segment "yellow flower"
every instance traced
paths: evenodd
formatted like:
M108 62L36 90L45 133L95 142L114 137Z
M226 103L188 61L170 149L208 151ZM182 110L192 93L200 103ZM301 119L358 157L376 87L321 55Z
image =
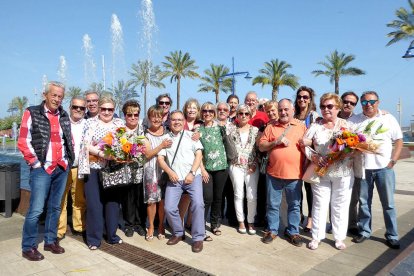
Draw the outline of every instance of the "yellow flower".
M120 140L121 145L123 145L128 142L127 138L123 137L121 137Z

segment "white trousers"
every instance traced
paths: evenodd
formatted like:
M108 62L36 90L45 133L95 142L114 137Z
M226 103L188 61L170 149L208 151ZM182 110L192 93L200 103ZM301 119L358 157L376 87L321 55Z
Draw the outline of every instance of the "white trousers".
M312 239L320 241L326 237L326 223L328 214L329 204L331 202L331 214L332 232L335 240L339 240L341 241L345 239L348 227L349 207L352 191L352 185L351 180L355 176L342 177L331 177L327 176L321 177L319 184L312 184L313 197L312 216Z
M257 200L257 191L259 175L258 167L255 172L251 174L247 174L247 169L242 169L242 168L231 165L229 169L229 174L233 185L234 193L234 202L237 219L240 222L244 222L245 219L243 210L244 190L244 185L246 185L246 190L247 206L248 210L247 219L248 223L254 223L254 219L256 214Z

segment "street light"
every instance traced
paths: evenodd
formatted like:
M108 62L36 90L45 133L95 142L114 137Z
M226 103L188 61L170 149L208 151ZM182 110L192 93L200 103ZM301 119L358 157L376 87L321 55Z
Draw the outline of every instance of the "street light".
M244 72L234 72L234 57L232 57L232 73L230 73L220 76L219 80L220 84L223 80L223 78L231 76L232 78L232 95L236 94L235 93L235 76L240 75L245 75L244 79L250 79L252 78L249 73L248 71Z
M414 53L411 51L414 51L414 39L410 44L406 52L402 58L412 58L414 57Z

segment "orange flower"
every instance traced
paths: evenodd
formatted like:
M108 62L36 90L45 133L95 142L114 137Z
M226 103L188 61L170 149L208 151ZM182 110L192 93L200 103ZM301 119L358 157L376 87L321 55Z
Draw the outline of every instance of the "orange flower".
M132 147L131 143L128 142L126 143L122 146L122 149L125 153L129 153L131 149L131 145Z
M352 137L348 137L346 140L346 142L349 147L353 147L357 146L357 145L359 142L358 136L350 136Z
M113 137L111 133L109 133L105 135L102 139L102 141L109 145L112 145L113 141Z
M336 138L336 141L338 145L341 145L345 143L345 141L341 138Z

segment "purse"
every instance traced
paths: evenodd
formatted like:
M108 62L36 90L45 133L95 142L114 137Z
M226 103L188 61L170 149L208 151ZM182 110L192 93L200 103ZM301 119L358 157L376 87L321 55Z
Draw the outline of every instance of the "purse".
M315 163L311 162L310 162L306 169L305 173L303 174L302 179L303 181L312 184L318 184L320 183L320 179L316 172L315 173L316 168L317 168Z
M220 131L222 136L224 146L228 162L229 161L231 161L237 158L238 156L237 149L235 144L231 137L233 137L231 135L227 135L226 132L225 127L220 127Z
M167 173L164 170L161 174L160 179L159 177L158 183L160 187L164 187L166 186L168 181L169 181L169 177ZM173 164L174 163L177 152L181 142L182 137L184 133L184 130L183 130L180 137L176 150L174 154L173 161L172 159L171 168Z
M110 161L106 167L100 170L103 188L105 189L117 187L121 187L126 186L131 184L132 175L131 172L131 168L125 163L119 163L112 161Z

